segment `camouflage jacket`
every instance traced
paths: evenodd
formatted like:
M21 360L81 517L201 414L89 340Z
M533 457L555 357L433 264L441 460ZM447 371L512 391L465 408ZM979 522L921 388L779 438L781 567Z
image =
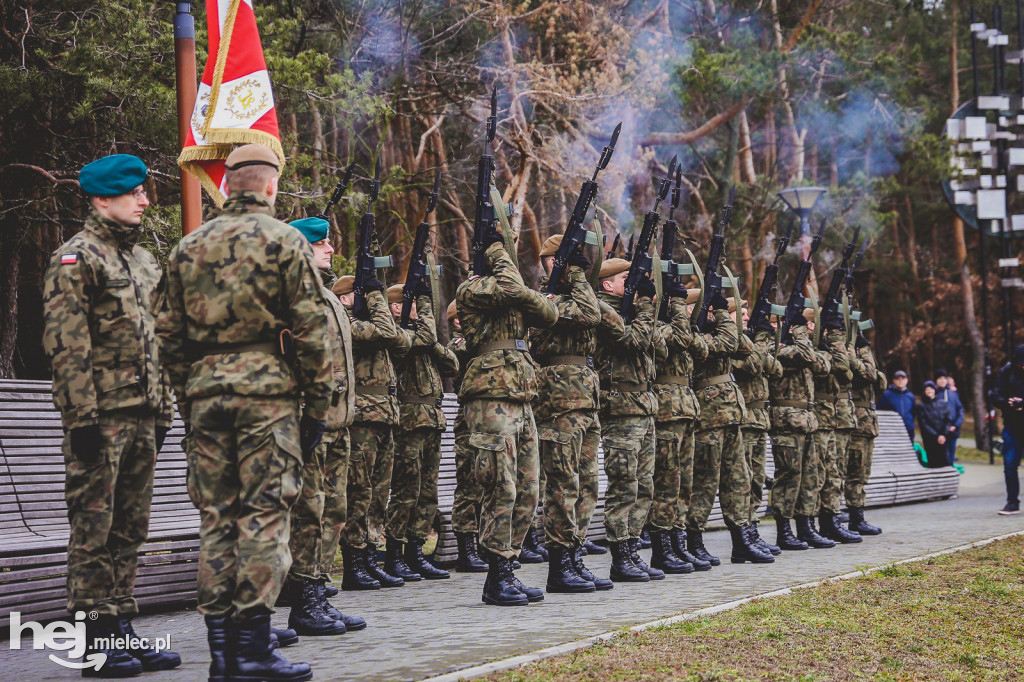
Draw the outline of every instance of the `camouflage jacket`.
M333 391L327 421L327 431L336 431L351 424L355 416L355 388L352 333L348 314L343 305L330 288L336 278L331 270L321 270L324 298L327 303L328 342L331 359L333 386Z
M654 389L658 402L656 421L665 423L674 421L698 419L700 412L699 403L691 386L695 362L702 363L707 359L708 347L703 335L694 334L684 299L674 298L669 301L669 322L656 321L654 341L656 376Z
M170 427L173 416L173 395L161 362L151 304L161 274L155 258L136 243L141 228L125 226L92 212L86 220L85 228L62 245L52 257L44 278L44 319L43 346L52 368L54 405L61 411L63 427L68 429L97 424L100 413L123 409L138 409L156 413L158 426Z
M395 363L398 381L398 393L401 414L400 427L405 430L420 428L445 429L447 425L446 418L440 407L439 401L443 396L442 376L448 377L457 375L459 367L458 359L454 353L438 343L430 295L421 295L416 298L417 319L412 320L412 338L410 353ZM399 324L400 318L396 318L395 323Z
M781 365L772 352L772 348L775 344L774 334L766 330L757 330L751 343L752 353L743 361L734 361L734 373L744 398L747 415L744 428L758 429L767 431L771 424L768 403L770 398L769 387L769 380L781 377L783 372ZM750 338L741 334L741 338Z
M501 244L495 243L488 247L486 255L491 275L474 276L460 285L456 292L458 316L472 358L466 367L460 387L459 397L463 402L475 399L491 399L524 403L532 401L537 394L536 364L525 345L528 327L548 328L558 320L558 310L550 298L526 287L519 272ZM515 345L522 348L493 348L490 344Z
M451 337L446 347L448 351L453 353L458 363L459 369L452 378L454 389L457 394L460 390L462 377L466 367L470 359L466 342L461 329L461 325L456 325L453 321L450 325L450 331Z
M792 342L780 348L777 354L777 358L783 369L782 377L769 382L771 398L771 423L773 431L779 433L811 433L817 429L817 421L813 410L814 392L813 367L819 359L810 334L806 326L800 325L791 328Z
M849 348L846 342L846 335L844 331L838 330L830 330L825 334L832 356L832 370L837 382L838 396L835 405L835 426L836 430L851 429L856 428L856 416L852 398L852 383L853 373Z
M695 430L702 431L733 425L742 425L747 418L744 398L734 378L728 379L732 372L734 361L745 361L753 350L752 344L743 344L734 319L728 311L718 309L714 314L715 323L710 334L704 335L708 348L708 359L697 367L694 383L700 406L700 417Z
M658 410L657 398L653 390L655 371L653 353L654 307L651 298L637 298L635 318L626 325L618 313L622 298L602 291L599 296L602 320L598 330L598 347L595 365L600 379L600 417L639 416L653 417Z
M885 374L878 370L875 358L869 346L864 346L856 351L850 362L853 375L853 398L856 411L857 425L855 433L872 437L878 436L878 424L875 403L880 392L884 391L887 385Z
M394 365L394 358L403 358L410 351L412 335L396 325L384 294L379 291L371 291L365 296L370 318L366 321L353 318L351 309L347 308L351 320L356 387L355 405L356 411L354 421L380 423L396 426L400 415L397 378Z
M599 301L586 278L586 274L580 267L570 266L568 273L571 289L569 294L557 294L552 301L558 309L558 322L549 329L532 329L530 336L532 354L540 366L537 373L538 383L538 396L533 405L537 422L546 422L560 414L574 410L597 410L599 405L599 389L597 372L593 369L592 357L596 351L596 330L601 320ZM565 356L576 356L582 364L567 362ZM542 287L548 282L546 276L541 282Z
M832 364L835 350L830 346L824 350L820 347L815 350L816 360L812 368L812 373L814 384L814 410L819 429L832 431L835 427L835 405L838 395L838 382Z
M183 414L187 418L191 399L225 394L303 397L305 414L317 419L325 419L333 390L323 288L309 244L296 229L272 217L273 207L261 194L246 191L231 193L220 214L183 238L169 255L168 268L157 299L157 330L161 340L161 350ZM279 351L279 334L286 329L291 330L293 355L284 358ZM276 350L245 350L252 345L272 347Z

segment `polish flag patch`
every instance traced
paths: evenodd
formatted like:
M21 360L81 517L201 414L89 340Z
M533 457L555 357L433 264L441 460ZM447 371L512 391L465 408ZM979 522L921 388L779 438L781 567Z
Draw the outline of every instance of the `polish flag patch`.
M63 254L60 261L61 265L65 265L76 264L78 260L78 254Z

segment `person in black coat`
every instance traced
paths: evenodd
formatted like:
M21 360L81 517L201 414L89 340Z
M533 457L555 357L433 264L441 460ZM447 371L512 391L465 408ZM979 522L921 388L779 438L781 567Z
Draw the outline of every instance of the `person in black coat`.
M924 385L924 394L920 403L915 406L915 417L921 430L922 438L927 456L929 469L949 466L947 443L949 435L949 428L952 424L952 419L946 402L936 398L937 389L935 382L927 381Z
M1019 481L1018 470L1021 460L1021 452L1024 445L1024 344L1016 347L1009 362L1000 371L991 394L994 403L1001 411L1004 428L1002 433L1003 441L1002 449L1007 497L1007 503L998 513L1004 515L1018 514L1020 510L1019 499Z

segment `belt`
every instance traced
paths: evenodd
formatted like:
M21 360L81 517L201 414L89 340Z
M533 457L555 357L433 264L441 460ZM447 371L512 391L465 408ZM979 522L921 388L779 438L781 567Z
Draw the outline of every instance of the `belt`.
M689 386L691 378L689 376L673 375L659 375L654 379L654 384L659 385L680 385Z
M757 401L752 401L746 404L746 407L752 409L767 409L769 406L769 400L759 400Z
M202 353L205 356L227 354L251 352L255 352L271 354L280 354L279 346L275 343L271 342L255 342L251 343L225 344L217 344L201 347Z
M394 396L397 395L397 386L392 384L393 385L381 386L356 386L356 395Z
M816 402L823 402L825 401L834 402L839 399L837 394L819 393L815 393ZM818 400L819 397L823 400Z
M876 410L876 402L860 401L855 401L854 403L855 407L860 408L872 410Z
M430 405L440 408L442 405L443 397L417 396L403 396L398 399L403 404Z
M508 339L489 342L481 345L477 350L478 354L482 354L496 350L516 350L524 352L528 350L526 341L519 339Z
M651 382L640 383L617 382L613 381L609 385L609 390L625 393L640 392L649 392L651 389Z
M593 356L567 355L555 355L545 358L545 366L569 365L594 368Z
M735 381L733 374L726 374L713 377L697 382L695 388L699 390L721 384Z
M814 404L812 401L802 400L772 400L771 405L773 407L782 407L795 408L809 410L813 409Z

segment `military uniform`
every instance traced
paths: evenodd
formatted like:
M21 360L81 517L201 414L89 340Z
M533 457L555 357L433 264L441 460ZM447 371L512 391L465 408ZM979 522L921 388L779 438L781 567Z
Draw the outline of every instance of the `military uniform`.
M845 495L850 514L849 529L862 535L877 535L882 530L864 522L865 487L870 476L874 440L878 434L878 424L875 405L876 397L887 385L885 374L877 369L876 361L869 345L863 337L859 337L855 357L851 357L851 368L853 372L853 401L856 409L857 425L851 436L847 451L847 461Z

